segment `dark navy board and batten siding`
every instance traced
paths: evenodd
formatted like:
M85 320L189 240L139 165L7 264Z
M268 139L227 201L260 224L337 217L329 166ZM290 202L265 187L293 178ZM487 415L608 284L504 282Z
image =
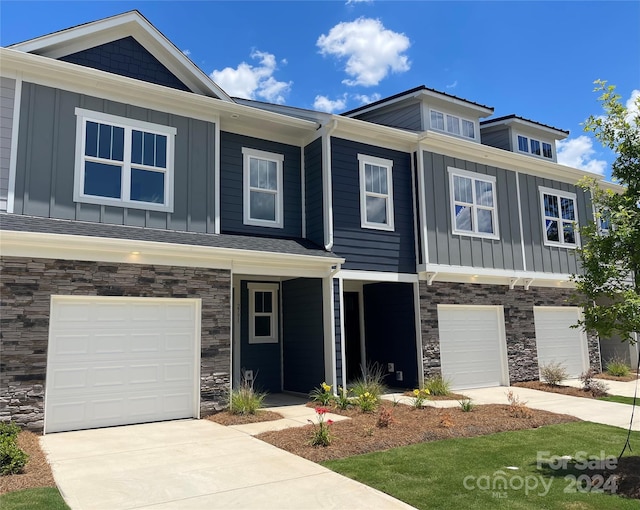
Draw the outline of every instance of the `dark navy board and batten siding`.
M417 102L416 103L398 108L382 108L382 109L364 113L360 115L356 115L356 118L377 124L411 130L420 131L424 129L422 125L422 112L421 103Z
M321 383L325 378L324 341L322 279L298 279L282 281L282 312L283 322L282 327L283 357L283 390L288 391L298 392L307 394Z
M26 215L194 232L213 232L215 211L214 169L215 165L215 124L207 122L24 82L22 90L18 146L14 213ZM168 126L176 127L174 169L174 208L172 213L122 207L79 203L73 202L76 132L75 107Z
M305 171L305 194L306 226L306 238L320 246L324 246L323 205L322 159L322 140L319 138L314 141L305 147L304 151Z
M301 237L302 230L301 171L301 148L294 146L221 131L220 138L221 174L221 232L226 233L234 232L248 234L267 235L271 237ZM283 168L283 198L284 224L283 228L275 228L243 224L243 148L248 148L283 155L284 159Z
M515 172L424 151L423 155L424 161L424 179L429 263L459 266L465 266L511 270L524 270L521 242L518 209L516 176ZM496 178L496 187L499 240L453 234L450 198L450 185L448 167L474 172L483 175L490 175Z
M59 60L83 66L172 88L185 91L190 89L183 83L137 41L130 36L62 57Z
M544 246L542 216L539 190L539 186L565 191L576 194L576 204L578 219L581 226L593 221L593 214L589 193L574 185L520 173L519 177L522 209L523 227L525 242L525 253L528 271L564 274L573 274L581 271L576 250L553 246Z
M347 260L342 269L411 273L415 273L415 256L411 167L411 154L332 137L332 185L334 242L332 251ZM365 228L361 228L359 169L358 154L392 160L394 221L395 227L394 231L388 231Z

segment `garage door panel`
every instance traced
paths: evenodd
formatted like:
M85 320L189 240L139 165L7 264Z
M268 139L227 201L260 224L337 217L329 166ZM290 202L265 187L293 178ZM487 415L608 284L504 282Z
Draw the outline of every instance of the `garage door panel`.
M438 318L441 360L443 375L451 380L452 388L459 389L479 387L496 386L504 383L504 353L501 347L501 325L499 320L501 308L488 306L473 306L439 305L438 310Z
M197 416L197 390L198 386L196 364L199 354L196 332L199 319L195 300L172 300L145 298L59 298L52 301L51 325L45 410L45 431L49 432L181 418ZM87 299L88 303L77 303L79 299ZM84 319L78 320L78 314L84 314Z
M586 338L581 329L570 327L578 322L580 315L580 309L576 307L534 307L534 315L537 351L539 367L551 363L561 363L566 369L570 377L579 377L588 367L588 362Z

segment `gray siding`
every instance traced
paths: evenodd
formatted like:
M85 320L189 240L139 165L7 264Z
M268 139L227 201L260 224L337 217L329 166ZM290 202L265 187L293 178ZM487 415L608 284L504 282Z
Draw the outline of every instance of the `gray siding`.
M334 239L333 252L347 259L342 269L350 269L415 273L415 256L411 170L411 154L336 138L332 138L332 186L334 229ZM361 228L359 171L358 154L362 154L392 160L394 221L395 228L393 232Z
M0 211L7 211L7 203L9 182L10 154L14 112L15 84L15 80L10 78L1 77L0 80Z
M28 215L193 232L214 232L214 202L215 124L61 90L23 82L21 103L14 213ZM174 209L172 213L91 204L75 203L73 197L76 133L75 107L176 127L174 170Z
M489 129L483 130L481 127L481 144L488 145L510 151L512 150L511 145L510 129L506 127L502 129Z
M324 339L322 285L322 279L302 279L286 280L282 284L283 377L284 381L283 390L308 393L315 387L319 386L324 379Z
M63 61L97 69L103 71L128 77L185 91L190 90L184 84L138 42L130 36L59 58Z
M320 246L324 246L323 205L322 162L322 140L319 138L304 148L305 174L305 198L306 220L306 237L313 242Z
M356 118L378 124L410 130L419 131L423 130L421 112L421 103L415 103L400 108L386 109L385 108L357 115Z
M221 232L230 232L267 235L273 237L301 237L302 226L301 209L301 148L295 146L224 132L220 134L221 154ZM283 192L284 228L276 228L248 225L243 224L243 147L284 155L283 172Z
M544 245L542 215L539 192L539 186L571 192L577 194L577 212L580 226L594 220L588 193L576 186L569 184L524 174L520 174L519 177L522 207L523 229L525 244L525 253L528 271L535 271L551 273L572 274L580 271L576 250Z
M428 246L429 252L428 257L429 263L512 270L524 270L518 212L516 173L511 171L466 161L424 151L424 182L426 197L426 211ZM452 234L452 225L448 166L496 177L497 213L500 240L496 240Z

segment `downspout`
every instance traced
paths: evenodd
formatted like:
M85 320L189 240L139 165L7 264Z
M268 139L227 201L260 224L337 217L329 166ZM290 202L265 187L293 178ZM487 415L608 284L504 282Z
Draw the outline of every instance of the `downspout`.
M323 155L322 159L323 193L324 197L323 202L324 230L324 247L327 251L331 251L333 247L333 221L332 198L331 158L331 136L337 127L337 121L334 117L329 123L322 127L323 132L322 137L322 145Z

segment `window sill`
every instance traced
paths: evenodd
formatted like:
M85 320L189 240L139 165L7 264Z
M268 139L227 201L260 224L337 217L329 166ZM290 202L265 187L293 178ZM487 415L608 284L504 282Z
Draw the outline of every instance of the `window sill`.
M500 239L499 235L477 233L473 232L459 231L454 230L451 234L464 237L471 237L483 239L495 240L499 241Z
M105 197L85 196L80 196L78 197L74 197L74 202L97 205L102 205L112 207L117 207L131 209L172 213L173 211L173 206L164 204L140 202L134 201L125 201L118 199L110 199Z
M284 229L282 222L273 222L265 220L244 219L242 224L249 226L257 226L262 227L273 228Z

